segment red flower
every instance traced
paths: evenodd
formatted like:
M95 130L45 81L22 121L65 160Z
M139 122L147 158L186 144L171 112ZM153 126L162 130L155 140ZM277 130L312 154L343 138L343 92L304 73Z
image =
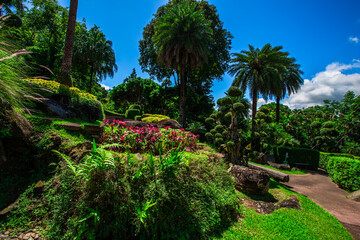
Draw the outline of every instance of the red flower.
M119 139L123 140L125 138L123 136Z

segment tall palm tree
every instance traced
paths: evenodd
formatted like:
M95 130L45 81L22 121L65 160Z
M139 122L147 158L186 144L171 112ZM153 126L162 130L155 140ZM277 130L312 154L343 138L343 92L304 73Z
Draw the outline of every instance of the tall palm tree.
M270 94L274 96L276 99L276 122L280 122L280 100L284 98L286 94L290 95L297 92L301 87L303 80L301 76L303 73L300 69L300 65L296 64L295 62L296 62L295 58L289 58L284 61L288 62L283 66L285 67L281 73L279 79L276 79L279 81L273 81L278 83L270 90Z
M201 11L195 11L196 5L185 0L175 4L165 12L165 14L157 20L155 27L155 33L152 39L155 45L159 63L164 65L166 68L170 68L177 72L178 77L180 107L179 123L184 127L186 118L185 114L186 102L186 87L188 83L191 70L201 67L207 62L209 53L209 44L212 38L213 33L210 26L210 21L206 20Z
M78 0L71 0L70 5L69 16L67 30L64 50L64 54L62 62L61 70L58 77L58 81L63 84L67 86L72 87L73 85L70 74L71 74L71 67L73 50L75 34L75 30L77 13L78 4Z
M90 76L89 93L91 93L93 84L95 79L101 80L107 76L113 77L114 73L117 69L115 53L112 47L112 42L106 39L104 33L100 30L98 26L94 26L94 27L82 34L76 38L76 45L74 51L74 59L76 63L81 64L86 67L89 67L88 71Z
M232 54L231 64L228 72L235 77L233 85L239 87L244 93L248 87L249 88L252 101L252 134L254 133L255 127L255 117L257 109L257 104L259 93L266 99L270 96L270 91L275 83L271 82L280 78L280 73L283 71L287 53L282 52L282 46L273 47L269 44L267 44L261 49L249 45L249 51L241 51L241 53L236 53Z

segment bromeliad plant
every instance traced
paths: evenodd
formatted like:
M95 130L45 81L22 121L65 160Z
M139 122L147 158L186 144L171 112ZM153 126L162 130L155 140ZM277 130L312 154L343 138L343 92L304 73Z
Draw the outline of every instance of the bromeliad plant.
M152 125L148 125L145 127L132 127L126 126L126 123L118 120L114 120L111 122L105 118L103 122L105 126L105 130L103 135L101 138L101 143L109 144L116 143L120 146L111 150L123 152L126 151L134 153L141 152L150 152L157 154L160 152L167 152L173 149L178 149L182 150L185 148L196 149L199 135L196 135L183 129L171 129L170 127L160 128L155 127Z

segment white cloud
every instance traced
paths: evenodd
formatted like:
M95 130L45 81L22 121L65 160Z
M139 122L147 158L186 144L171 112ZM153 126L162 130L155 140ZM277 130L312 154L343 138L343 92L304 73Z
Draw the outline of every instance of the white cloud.
M352 64L333 63L328 65L325 71L317 73L315 77L310 80L308 79L304 79L304 84L298 93L291 95L283 101L283 104L288 105L291 109L298 108L304 108L317 105L323 105L323 100L341 100L347 91L354 91L355 95L360 95L360 74L358 73L344 74L343 71L352 69L356 69L360 68L360 61L355 59L354 59Z
M112 89L113 88L108 86L104 84L101 84L100 82L101 87L106 88L104 89L108 91Z
M257 105L257 109L258 109L263 105L274 102L273 100L269 100L267 101L263 98L259 98L261 99L258 99Z
M357 37L351 37L350 36L349 41L357 43L359 43L359 38Z

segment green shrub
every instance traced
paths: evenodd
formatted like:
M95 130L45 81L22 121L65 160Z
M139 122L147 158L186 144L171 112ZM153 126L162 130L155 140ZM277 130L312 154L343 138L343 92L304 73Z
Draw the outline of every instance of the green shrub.
M72 98L71 99L71 103L72 107L81 112L83 116L82 118L87 120L91 122L93 122L97 120L101 120L105 118L105 115L102 103L99 101L95 99L90 99L79 97L74 97Z
M205 119L205 123L206 123L210 125L214 125L215 124L215 120L211 117Z
M209 132L208 131L205 135L205 138L209 141L213 140L214 138L214 136Z
M220 133L216 133L215 136L215 138L222 138L224 136Z
M210 132L213 136L214 135L218 132L214 129L211 129Z
M328 163L326 168L328 172L330 177L336 184L345 189L351 191L356 191L360 189L360 162L357 160L345 157L335 157L331 156L333 157L329 157Z
M327 170L327 166L329 158L332 157L345 157L349 158L354 159L354 156L350 154L342 153L330 153L320 152L320 154L319 167L325 170Z
M313 128L320 128L321 127L321 123L317 121L315 121L311 123L310 127Z
M335 127L335 123L331 121L327 121L329 122L325 122L322 124L322 128L334 128Z
M243 104L239 102L238 103L234 103L233 106L233 107L236 112L240 112L245 110L245 108L244 104Z
M124 118L125 118L125 114L118 114L119 117Z
M273 150L277 163L283 163L285 160L285 158L290 165L294 166L295 163L300 163L309 164L309 168L314 170L318 169L319 165L319 161L320 155L319 151L311 149L300 148L282 147L274 147ZM286 159L286 154L288 155Z
M218 147L222 144L224 143L224 139L222 138L216 138L215 141L215 145Z
M220 106L224 106L228 105L232 103L232 101L230 97L226 97L218 99L217 104Z
M214 129L219 133L222 133L225 129L223 125L217 125L217 127L216 125Z
M130 109L136 109L140 111L141 110L141 106L136 104L132 104L134 105L130 105L129 108Z
M237 87L233 86L231 86L228 90L227 92L230 97L238 97L242 95L242 91Z
M140 115L140 110L136 109L128 109L125 114L125 117L129 119L135 119L135 115L136 116Z
M214 159L202 154L173 152L164 157L156 158L145 154L140 159L125 155L115 155L102 149L96 149L78 164L73 162L65 155L66 163L61 171L54 179L61 184L49 184L48 202L51 209L50 224L48 234L48 239L166 239L210 239L218 232L228 227L232 222L236 221L238 200L234 188L234 181L228 172L226 164L219 158Z
M141 115L137 115L139 116L135 116L135 120L137 121L141 121L142 117Z

